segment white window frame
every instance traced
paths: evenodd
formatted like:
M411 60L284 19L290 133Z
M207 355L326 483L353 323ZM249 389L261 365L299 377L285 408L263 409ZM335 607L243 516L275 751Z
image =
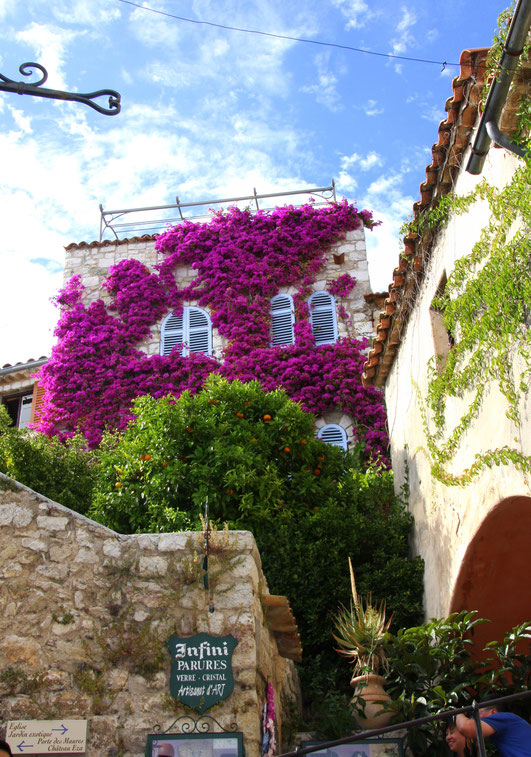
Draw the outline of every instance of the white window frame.
M310 322L316 345L329 344L334 344L338 338L337 319L335 301L333 295L325 291L315 291L308 299L308 304L310 315ZM322 328L324 324L326 328L325 336L319 336L319 332ZM314 304L317 299L322 301ZM332 336L330 337L330 332L331 330Z
M294 333L294 325L295 321L293 299L291 295L287 294L277 294L270 300L271 330L271 337L270 346L288 346L295 344ZM289 332L289 339L284 338L287 332Z
M341 447L343 450L347 451L348 444L346 430L338 424L327 424L318 430L317 438L326 443ZM329 438L323 438L324 437L335 435L336 441ZM341 441L339 441L339 437L341 437Z
M164 319L161 325L160 353L162 356L171 354L171 349L176 346L182 345L181 355L186 356L194 352L212 355L212 328L210 316L205 310L194 306L184 306L182 315L178 317L182 319L182 327L180 328L171 323L171 319L179 318L170 312ZM200 334L206 331L207 341L207 348L196 350L190 348L190 342L194 335ZM165 345L166 337L171 335L178 336L182 331L181 341L177 341L169 350L165 351ZM206 322L200 326L195 326L190 323L194 316L199 314L205 317Z

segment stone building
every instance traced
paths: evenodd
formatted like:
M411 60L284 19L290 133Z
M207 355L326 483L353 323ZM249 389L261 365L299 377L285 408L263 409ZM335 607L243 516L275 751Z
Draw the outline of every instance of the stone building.
M364 229L362 224L358 229L346 232L343 240L331 245L326 255L326 262L311 284L311 291L306 293L310 310L310 320L317 345L330 345L347 336L363 339L373 337L375 315L378 305L370 290ZM112 297L102 286L112 267L129 260L140 262L152 273L161 259L155 248L157 235L144 235L139 237L75 243L66 246L65 283L77 276L83 288L82 301L85 308L99 299L108 307ZM203 353L221 362L228 342L210 322L209 308L199 307L197 301L187 300L182 315L176 316L169 310L161 316L151 330L150 336L142 340L136 347L149 357L167 356L176 345L181 347L184 359L190 353ZM295 341L294 330L295 321L294 308L297 286L280 286L275 297L271 297L271 347L293 345ZM340 445L346 449L355 440L353 418L334 405L317 420L318 435L325 441ZM329 293L330 285L345 273L355 277L356 286L342 298ZM198 274L193 267L179 265L175 273L176 286L180 289L188 287Z
M408 483L410 508L414 516L414 550L425 559L425 604L427 617L440 617L461 609L476 610L493 623L476 628L476 647L491 639L500 639L509 628L530 619L529 553L531 546L531 480L528 473L531 450L531 398L529 394L529 308L516 317L515 338L502 349L498 338L505 326L504 295L493 306L484 292L507 286L507 302L529 291L529 227L528 186L520 211L514 195L501 213L492 203L513 185L525 163L510 151L491 144L486 134L486 119L492 119L503 133L513 133L520 97L529 98L529 62L520 67L508 96L496 93L498 112L487 106L483 115L479 107L488 50L464 50L459 75L453 81L453 92L446 104L447 118L441 123L424 182L420 186L421 200L414 205L415 225L408 236L385 301L386 315L381 316L364 371L364 384L385 387L393 468L397 488ZM450 303L468 291L478 291L470 321L458 320L448 332L440 297L450 290ZM457 198L446 223L423 224L421 220L451 198ZM462 376L481 359L482 371L471 382L452 385L453 378ZM515 239L520 245L520 261L527 245L527 268L512 258ZM497 232L504 231L501 254L495 257ZM491 250L481 258L478 252L486 238ZM474 329L486 339L487 343L474 344ZM482 325L489 316L495 325L490 331ZM483 281L484 291L465 287ZM495 194L481 193L484 180Z

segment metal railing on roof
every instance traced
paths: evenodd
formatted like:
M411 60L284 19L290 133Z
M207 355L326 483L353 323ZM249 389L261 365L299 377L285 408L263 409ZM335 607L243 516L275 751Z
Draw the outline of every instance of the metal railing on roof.
M480 703L474 702L473 704L462 708L457 708L433 715L380 728L363 731L354 735L305 747L299 746L296 750L278 755L278 757L301 757L310 753L319 752L338 746L376 738L393 732L419 726L435 720L449 721L459 714L471 714L475 722L479 757L486 757L486 752L483 734L481 727L480 708L487 706L487 702ZM523 692L489 700L488 706L502 705L514 701L531 697L531 689Z
M279 203L267 206L260 205L260 201L284 198L294 198L298 195L301 199L293 204L297 207L306 203L312 198L316 206L324 205L336 201L335 184L333 179L329 187L318 187L264 194L258 194L255 187L252 195L245 196L210 200L205 200L183 203L177 196L175 204L121 209L115 210L105 210L100 203L100 242L107 230L117 239L132 233L155 233L164 229L167 224L174 224L189 220L197 220L211 217L208 212L211 207L217 205L232 205L244 203L254 212L261 210L269 210ZM184 215L182 210L186 212L193 208L204 210L198 215L191 214ZM165 214L161 218L147 217L147 214L161 213Z

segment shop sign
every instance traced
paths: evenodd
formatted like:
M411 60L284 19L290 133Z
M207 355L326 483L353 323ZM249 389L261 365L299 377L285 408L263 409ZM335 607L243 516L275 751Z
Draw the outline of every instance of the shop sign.
M31 720L21 721L8 721L7 727L6 738L14 755L23 754L71 754L86 753L87 720L49 720L45 721Z
M234 686L232 666L232 654L238 642L232 635L221 637L201 633L190 637L181 638L172 634L167 644L172 660L170 675L170 692L172 697L202 713L226 698L232 693Z

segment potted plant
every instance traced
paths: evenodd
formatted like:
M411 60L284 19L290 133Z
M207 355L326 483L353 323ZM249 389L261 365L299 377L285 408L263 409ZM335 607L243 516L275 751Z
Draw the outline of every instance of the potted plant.
M355 691L352 703L357 712L356 717L364 730L386 726L393 714L382 709L382 705L391 700L384 690L385 678L381 673L389 672L385 646L385 640L392 618L386 619L386 605L384 601L379 604L373 604L370 594L365 600L358 594L351 562L349 557L349 565L352 594L350 607L341 606L334 618L335 630L333 636L339 646L336 651L348 658L354 666L351 684Z

